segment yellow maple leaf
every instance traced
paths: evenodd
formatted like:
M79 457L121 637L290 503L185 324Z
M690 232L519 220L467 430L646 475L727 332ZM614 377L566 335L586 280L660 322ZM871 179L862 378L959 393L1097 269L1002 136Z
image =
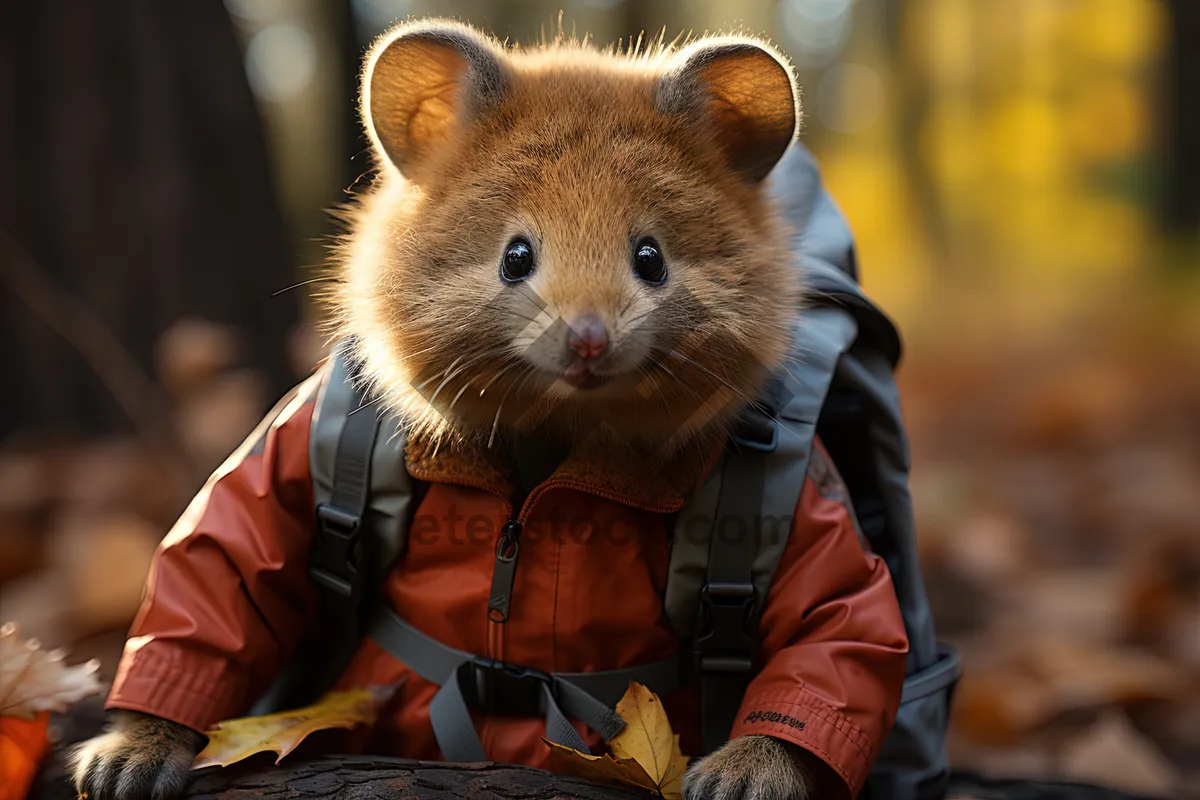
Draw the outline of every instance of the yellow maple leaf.
M660 699L644 685L632 681L625 694L615 708L626 724L620 733L608 742L613 755L593 756L545 740L551 749L551 767L553 771L603 783L632 785L654 791L667 800L682 800L682 782L689 760L680 750L678 735L674 734Z
M630 758L638 762L658 787L663 797L669 799L682 797L682 780L688 764L688 758L682 755L678 736L674 734L660 699L645 686L632 681L625 694L616 706L617 713L626 721L626 727L608 743L616 759Z
M279 754L276 763L293 750L310 734L320 730L336 728L350 729L360 724L373 724L380 708L394 693L399 686L375 686L327 693L318 703L304 708L267 715L222 721L205 734L209 737L208 744L193 763L193 770L211 766L229 766L257 753L270 751Z

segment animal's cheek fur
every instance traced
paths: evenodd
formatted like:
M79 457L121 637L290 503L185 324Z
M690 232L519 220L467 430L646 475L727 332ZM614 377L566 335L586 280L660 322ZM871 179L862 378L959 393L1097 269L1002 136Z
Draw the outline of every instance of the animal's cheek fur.
M625 329L618 328L611 353L610 360L613 371L622 372L630 372L646 362L659 345L659 335L647 326L638 327L636 323Z

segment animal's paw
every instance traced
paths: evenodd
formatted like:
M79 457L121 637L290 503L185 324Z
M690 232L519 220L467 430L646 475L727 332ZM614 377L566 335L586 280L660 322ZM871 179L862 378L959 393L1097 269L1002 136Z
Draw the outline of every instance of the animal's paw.
M812 790L814 778L804 763L800 748L772 737L761 735L746 735L731 740L709 756L695 763L684 777L683 792L685 800L807 800Z
M77 792L91 800L172 800L182 794L188 783L191 766L204 741L204 736L186 727L160 718L131 711L116 711L104 733L77 746L71 755L71 767Z

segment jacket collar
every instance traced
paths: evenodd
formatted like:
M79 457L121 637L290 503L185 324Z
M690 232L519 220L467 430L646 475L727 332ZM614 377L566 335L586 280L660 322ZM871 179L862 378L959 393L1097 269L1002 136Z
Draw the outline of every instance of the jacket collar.
M620 446L598 439L590 439L578 446L534 492L555 486L566 487L603 497L628 506L663 513L676 512L707 476L719 457L724 435L709 434L698 438L665 457L649 448ZM459 439L438 441L421 431L414 431L408 437L405 450L406 466L411 476L420 481L470 486L502 496L517 508L521 502L517 472L508 441L497 440L490 448L485 441Z

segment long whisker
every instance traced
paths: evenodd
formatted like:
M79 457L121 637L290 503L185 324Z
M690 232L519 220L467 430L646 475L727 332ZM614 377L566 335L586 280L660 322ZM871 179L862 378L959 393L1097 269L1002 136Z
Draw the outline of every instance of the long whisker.
M734 393L738 397L743 399L747 402L753 402L753 398L746 396L744 392L737 387L730 383L728 379L710 369L698 361L687 356L675 349L671 348L668 351L670 355L696 367L708 374Z
M430 405L433 405L442 389L455 377L478 360L478 358L472 358L456 370L454 368L454 363L443 372L446 376L436 389L429 401ZM457 363L462 357L453 362Z
M418 392L430 383L446 374L446 372L453 369L464 356L459 356L447 367L437 372L419 384L413 387L414 390Z
M447 409L447 412L452 411L463 394L471 385L474 382L475 378L470 378L460 389L455 395Z
M639 284L635 290L630 296L625 305L619 313L618 317L623 317L624 315L644 290L645 287Z
M279 290L272 293L270 297L276 297L289 291L311 284L325 282L341 282L340 278L333 276L324 276L310 279L296 283Z
M529 317L508 308L507 313L514 317L531 323L535 323L539 320L535 317Z
M491 386L494 382L515 366L516 366L518 362L514 362L501 369L488 380L479 393L479 397L483 397L485 393Z
M493 445L503 408L508 396L511 394L515 387L515 385L509 387L501 398L493 423L489 436L487 446L490 449ZM527 375L535 368L531 365L528 365ZM524 379L521 383L523 386Z
M349 412L348 416L356 414L364 409L376 404L382 401L384 395L378 395L377 397L364 403L358 407Z

